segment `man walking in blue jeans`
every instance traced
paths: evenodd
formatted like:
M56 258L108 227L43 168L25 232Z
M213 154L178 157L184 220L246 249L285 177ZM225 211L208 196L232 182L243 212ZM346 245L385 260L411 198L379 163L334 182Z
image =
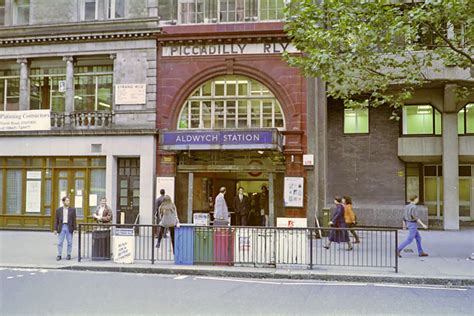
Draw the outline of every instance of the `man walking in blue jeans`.
M429 255L423 251L421 243L421 237L418 231L417 223L418 223L425 229L427 229L427 225L424 224L418 217L416 210L416 205L419 201L417 195L410 196L410 204L406 205L404 210L403 225L404 231L408 226L409 233L407 239L403 243L398 246L397 253L398 257L401 257L401 251L415 239L417 244L418 253L420 257L425 257Z

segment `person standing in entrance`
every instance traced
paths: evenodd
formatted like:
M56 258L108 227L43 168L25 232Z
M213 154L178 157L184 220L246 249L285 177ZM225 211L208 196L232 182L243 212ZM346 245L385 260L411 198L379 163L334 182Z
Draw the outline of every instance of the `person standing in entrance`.
M57 261L61 260L62 256L63 244L65 236L67 240L67 260L71 260L73 233L76 228L76 208L70 208L70 201L69 197L62 197L63 206L56 209L56 214L54 224L54 233L56 236L59 232L58 243L57 247L58 253L56 259Z
M169 229L170 233L172 246L174 252L174 235L175 227L180 227L180 225L175 204L171 200L170 196L165 195L159 209L160 217L161 219L159 223L158 232L158 238L156 248L159 248L166 228Z
M215 199L214 210L214 225L227 225L229 224L228 219L228 207L225 198L226 189L225 187L221 187L218 194Z
M165 195L165 191L164 189L160 189L160 196L156 199L155 208L155 222L157 225L160 221L160 214L159 209L161 205L163 202Z
M344 196L342 200L344 207L344 216L346 224L350 229L350 231L355 240L353 243L360 243L360 240L354 228L356 225L356 217L352 207L352 201L351 197L347 196Z
M401 257L401 251L407 246L415 239L417 246L418 254L421 258L429 255L423 251L421 243L421 237L418 231L417 223L418 223L425 229L429 228L421 220L418 216L416 210L416 205L419 201L417 195L410 196L410 203L405 206L403 219L402 223L404 231L408 226L409 233L407 239L403 243L398 246L397 253L398 257Z
M250 202L248 196L246 195L243 187L238 188L238 194L239 195L235 196L233 206L236 213L237 225L246 226L250 208Z
M267 187L264 185L261 186L260 201L260 210L261 222L261 226L269 226L269 196Z

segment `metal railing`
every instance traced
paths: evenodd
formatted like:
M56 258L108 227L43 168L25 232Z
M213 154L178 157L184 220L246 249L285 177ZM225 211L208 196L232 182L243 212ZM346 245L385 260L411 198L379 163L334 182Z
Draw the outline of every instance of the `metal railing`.
M114 244L110 240L102 246L99 234L110 237L116 228L134 228L134 260L161 261L173 261L178 264L224 265L262 267L301 267L312 269L316 266L337 266L387 268L393 268L398 273L398 259L397 255L398 231L394 229L354 228L360 239L360 243L352 243L352 250L346 242L337 243L333 242L328 248L328 236L349 229L341 228L291 228L269 227L213 226L205 226L183 225L175 230L175 246L171 246L171 238L165 236L161 242L160 248L155 248L158 225L123 225L79 224L79 262L83 259L101 260L100 252L106 251L110 255L103 257L109 260L113 247L108 250L106 244ZM101 233L105 229L109 233Z

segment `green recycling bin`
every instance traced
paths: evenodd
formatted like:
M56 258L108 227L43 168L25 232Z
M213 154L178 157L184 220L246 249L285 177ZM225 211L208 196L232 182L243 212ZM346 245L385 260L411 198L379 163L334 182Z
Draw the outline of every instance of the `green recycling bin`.
M214 260L214 246L213 229L209 227L195 227L194 236L194 264L213 264Z

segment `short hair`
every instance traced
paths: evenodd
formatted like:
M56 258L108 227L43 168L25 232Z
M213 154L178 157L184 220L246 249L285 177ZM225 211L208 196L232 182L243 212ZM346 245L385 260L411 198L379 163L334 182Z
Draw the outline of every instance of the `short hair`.
M65 202L66 199L69 199L69 197L65 196L62 198L62 202Z
M165 190L163 189L161 189L160 192L161 195L164 195L165 194Z
M345 199L346 204L352 204L352 200L350 196L343 196L344 201Z
M222 193L226 192L226 188L225 187L221 187L219 191L221 193Z
M343 202L342 201L342 198L339 196L335 196L334 199L336 201L339 203Z
M264 189L267 190L267 186L265 184L261 186L261 189L264 190Z
M410 199L411 202L415 201L416 198L417 200L418 196L416 195L411 195L409 199Z
M243 189L241 190L246 190L242 187L239 187L238 190Z
M104 200L108 199L104 196L100 198L100 201L106 199Z

